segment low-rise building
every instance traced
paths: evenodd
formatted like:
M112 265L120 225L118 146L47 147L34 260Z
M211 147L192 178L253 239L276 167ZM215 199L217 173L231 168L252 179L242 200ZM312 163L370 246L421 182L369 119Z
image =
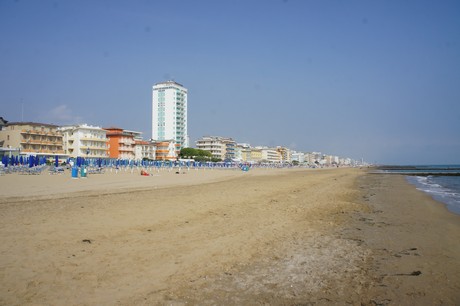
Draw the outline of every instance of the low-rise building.
M137 160L141 160L145 159L150 160L155 160L156 158L156 147L154 143L150 141L139 140L135 140L135 159Z
M262 149L259 147L255 147L257 148L251 148L250 151L250 160L248 161L254 162L258 162L262 161Z
M279 153L280 154L281 162L285 162L287 163L291 162L291 150L285 147L278 146L276 149Z
M205 136L195 142L198 149L204 150L210 152L211 152L212 158L223 160L235 160L235 152L236 142L231 138L222 137L218 136Z
M305 154L302 152L295 152L295 151L291 153L291 160L293 161L297 161L299 163L304 163L305 161Z
M64 126L59 128L63 135L63 147L65 154L70 157L105 158L109 157L108 150L108 146L107 131L100 127L81 124L82 125Z
M104 128L107 132L109 157L111 158L124 159L135 160L135 139L139 139L142 133L133 131L126 130L116 127L111 127L107 128Z
M246 162L251 160L251 147L249 144L245 143L238 143L235 148L235 160L239 161Z
M262 147L261 149L262 157L262 161L272 162L273 163L277 163L281 162L281 155L279 151L275 148Z
M176 143L176 141L172 139L170 140L165 140L154 142L154 144L156 148L156 154L155 159L158 160L170 160L172 161L177 159L179 155L180 148L180 144Z
M10 122L5 124L0 132L0 143L3 148L7 148L11 151L16 151L21 154L26 155L57 156L64 156L65 154L63 147L63 139L62 132L58 130L58 126L44 123L24 122Z

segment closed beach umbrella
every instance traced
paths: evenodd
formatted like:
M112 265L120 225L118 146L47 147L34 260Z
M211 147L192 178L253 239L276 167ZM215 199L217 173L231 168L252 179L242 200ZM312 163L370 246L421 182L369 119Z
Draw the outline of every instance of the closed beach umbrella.
M29 156L29 166L30 168L34 166L34 158L31 154L31 156Z
M22 165L24 163L23 156L20 156L19 159L19 163Z
M55 155L55 167L58 167L59 166L59 162L58 157L59 156Z

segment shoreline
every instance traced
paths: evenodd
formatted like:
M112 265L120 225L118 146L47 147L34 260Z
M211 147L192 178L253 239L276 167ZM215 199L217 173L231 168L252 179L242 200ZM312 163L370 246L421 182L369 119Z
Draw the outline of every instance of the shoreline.
M19 305L44 304L115 304L119 305L142 304L199 304L204 305L227 304L291 304L308 303L322 305L351 303L367 305L458 304L460 300L460 218L404 180L402 176L372 174L365 170L347 169L303 170L272 170L250 173L198 173L204 177L185 175L162 175L164 185L154 185L140 177L101 177L85 193L71 185L72 193L47 194L0 199L0 212L2 216L0 248L0 273L3 285L0 289L0 304ZM42 178L54 182L52 176ZM97 191L103 185L105 191Z
M363 199L369 205L370 213L358 214L358 221L361 227L359 233L354 232L372 252L373 261L371 265L374 282L369 288L369 293L376 304L391 305L412 305L416 304L439 305L457 305L460 301L460 247L457 242L460 238L460 216L449 210L445 204L432 198L429 194L419 190L407 181L404 175L396 176L392 174L374 174L370 173L358 179L358 185L364 190Z

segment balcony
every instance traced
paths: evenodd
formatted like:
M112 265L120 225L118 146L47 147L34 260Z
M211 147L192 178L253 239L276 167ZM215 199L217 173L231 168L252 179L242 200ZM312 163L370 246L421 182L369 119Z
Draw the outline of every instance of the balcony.
M117 142L120 144L131 145L135 143L134 140L130 139L121 139Z
M63 154L65 153L64 150L56 150L38 149L22 149L21 152L28 153L34 153L47 154L51 155L56 154Z
M108 139L104 138L88 137L83 137L79 139L82 141L87 141L104 142L108 142Z
M102 150L106 151L108 148L104 146L105 147L97 146L81 146L80 149L83 150L88 150L86 149L98 151Z
M134 149L129 147L119 147L118 151L119 150L121 152L134 152Z

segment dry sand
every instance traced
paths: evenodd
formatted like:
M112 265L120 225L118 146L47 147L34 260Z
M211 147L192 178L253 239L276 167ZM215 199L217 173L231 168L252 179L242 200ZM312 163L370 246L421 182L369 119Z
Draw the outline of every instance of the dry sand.
M92 175L86 179L72 180L69 174L57 175L24 176L13 174L0 177L0 230L0 304L5 305L223 305L331 305L460 305L460 217L449 213L443 206L406 183L403 177L371 174L359 169L334 169L330 170L259 170L246 173L230 170L163 172L149 178L127 172Z

